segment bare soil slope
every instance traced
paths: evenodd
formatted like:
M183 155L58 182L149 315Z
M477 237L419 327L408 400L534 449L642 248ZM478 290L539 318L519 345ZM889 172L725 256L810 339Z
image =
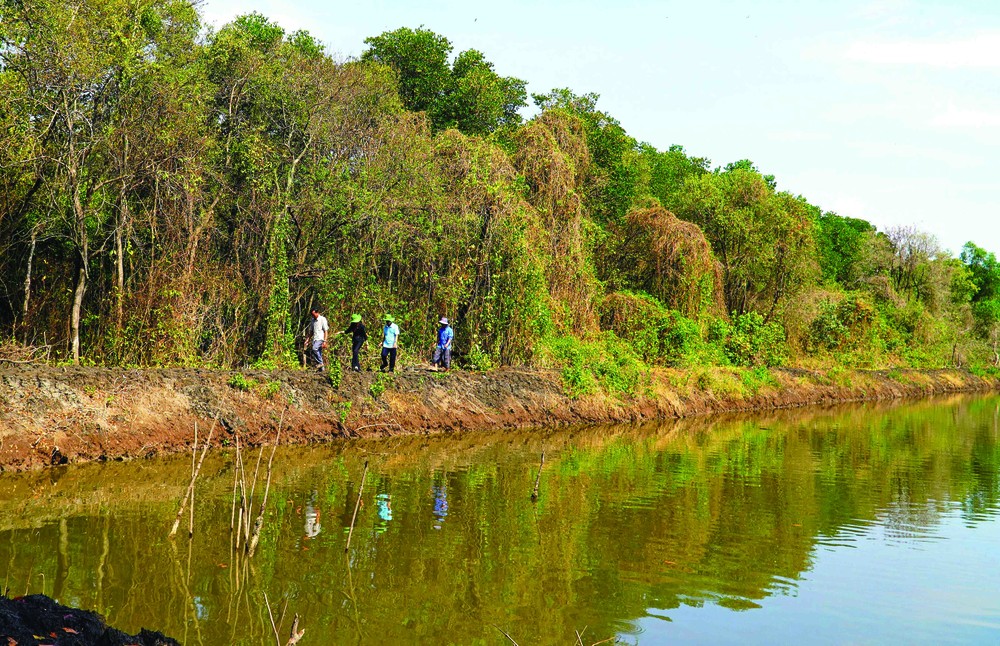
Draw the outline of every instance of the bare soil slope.
M302 371L262 372L167 369L135 370L34 365L0 366L0 470L20 470L70 462L143 457L189 449L196 422L203 439L216 419L215 442L233 443L237 434L249 446L270 440L282 419L282 443L307 444L336 438L608 422L630 422L728 411L759 410L838 402L923 396L949 392L997 390L1000 382L961 371L857 372L835 376L794 369L772 370L777 383L758 388L741 380L741 372L732 369L656 371L639 397L620 397L601 394L575 399L566 396L558 372L505 368L486 373L456 371L444 374L411 367L391 376L374 373L346 373L341 377Z

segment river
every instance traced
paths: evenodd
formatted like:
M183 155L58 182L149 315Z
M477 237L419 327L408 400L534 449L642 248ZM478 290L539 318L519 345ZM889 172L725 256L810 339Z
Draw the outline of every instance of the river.
M191 473L192 457L61 467L39 472L0 475L0 564L9 595L44 592L64 604L99 610L117 629L157 629L187 644L275 644L268 604L285 644L294 613L306 632L300 644L592 644L603 640L647 644L771 644L1000 643L1000 477L999 396L960 396L897 405L862 405L642 425L392 438L277 450L260 545L252 559L233 546L232 530L235 451L232 446L210 450L196 485L193 537L189 539L187 513L175 538L167 536ZM260 501L268 456L264 452L254 495ZM252 477L258 453L242 453ZM344 552L360 489L360 501L349 548Z

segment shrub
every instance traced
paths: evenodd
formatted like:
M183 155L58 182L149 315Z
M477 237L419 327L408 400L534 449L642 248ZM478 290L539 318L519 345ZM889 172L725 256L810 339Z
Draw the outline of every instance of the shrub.
M609 332L592 341L584 341L571 337L558 337L547 339L542 346L552 361L559 368L567 395L575 398L594 393L600 388L609 393L635 395L648 372L647 367L627 343Z
M257 385L257 381L252 378L247 377L240 373L233 373L227 383L231 387L237 390L245 392L249 391Z
M383 394L387 387L391 385L394 381L394 375L391 373L387 373L377 372L375 375L369 390L372 397L378 399Z
M743 384L751 395L756 395L763 387L768 386L776 387L780 384L765 366L757 366L742 373L741 377Z
M765 323L763 317L754 311L734 317L732 324L718 318L709 325L709 341L720 344L730 362L737 366L778 365L786 359L786 339L784 330L778 323L772 322Z
M465 358L464 364L471 370L480 371L487 371L496 367L496 363L492 356L482 350L478 343L471 346Z
M668 309L654 298L646 294L630 292L618 292L607 297L601 307L601 324L603 328L611 331L645 361L671 366L690 365L692 357L698 354L703 342L698 324L676 311Z

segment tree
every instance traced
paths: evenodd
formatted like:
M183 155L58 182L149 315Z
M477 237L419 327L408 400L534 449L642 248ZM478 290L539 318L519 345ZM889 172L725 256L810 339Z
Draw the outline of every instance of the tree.
M413 111L424 111L434 115L440 108L440 104L448 89L451 76L449 60L453 47L448 39L422 27L415 29L403 27L364 39L369 48L362 54L361 60L379 62L394 68L399 76L399 94L406 109Z
M668 210L674 208L685 181L689 177L709 172L710 159L689 156L681 145L671 145L667 151L661 152L650 144L644 142L640 147L640 156L648 168L649 176L649 192Z
M848 287L860 278L860 263L866 234L874 233L875 227L865 220L841 216L832 212L820 214L818 221L817 249L822 276L824 280L837 282Z
M522 121L518 110L526 105L525 81L511 77L501 77L494 70L493 64L485 60L483 53L473 49L462 52L455 60L448 86L448 93L442 98L441 107L436 112L437 127L452 125L464 133L485 135L499 128L519 125Z
M639 143L628 134L617 120L596 108L599 95L592 93L578 95L568 88L555 88L547 94L532 94L535 104L544 111L551 110L562 110L582 119L585 125L586 139L592 164L589 174L586 191L589 210L599 222L622 222L627 215L648 192L648 187L642 184L642 165Z
M62 234L70 241L76 263L70 326L70 350L73 361L79 361L81 315L92 268L92 257L104 248L93 249L92 240L103 238L109 218L112 185L119 181L113 159L112 146L121 109L133 99L134 80L146 62L157 57L158 36L164 31L161 16L170 13L170 3L165 0L144 0L138 4L121 0L95 0L77 5L39 0L5 4L5 33L0 55L5 72L18 76L22 91L14 95L17 113L27 115L30 138L39 143L39 155L51 170L48 195L50 211L61 225Z
M675 215L701 226L722 266L723 295L728 312L736 316L752 310L763 312L767 321L772 318L781 302L811 279L814 269L815 222L812 209L804 200L786 193L775 193L765 178L758 173L741 167L688 177Z
M460 53L451 65L448 60L453 48L448 39L422 27L415 30L403 27L365 40L369 47L362 55L362 61L380 62L395 69L399 77L399 93L405 107L410 110L427 113L435 131L455 127L467 134L487 134L505 126L513 126L522 122L518 110L526 105L525 81L512 77L499 76L481 51L471 49Z

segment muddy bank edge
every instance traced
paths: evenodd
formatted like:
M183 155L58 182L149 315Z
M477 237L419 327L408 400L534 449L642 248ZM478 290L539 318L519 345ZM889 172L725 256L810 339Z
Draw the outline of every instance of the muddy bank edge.
M197 422L202 439L216 422L214 444L234 444L237 433L248 446L272 441L276 427L282 422L282 443L307 444L342 438L537 426L643 421L724 412L761 410L867 400L882 400L950 393L1000 390L1000 381L958 370L854 372L840 370L827 373L793 369L772 369L765 383L747 377L752 373L733 369L657 370L639 396L591 395L575 399L566 395L558 372L507 368L484 373L462 372L434 373L422 368L409 368L392 376L373 373L320 374L302 371L272 372L165 369L150 370L0 365L0 470L22 470L67 463L155 456L189 450Z

